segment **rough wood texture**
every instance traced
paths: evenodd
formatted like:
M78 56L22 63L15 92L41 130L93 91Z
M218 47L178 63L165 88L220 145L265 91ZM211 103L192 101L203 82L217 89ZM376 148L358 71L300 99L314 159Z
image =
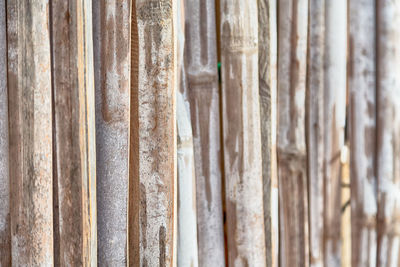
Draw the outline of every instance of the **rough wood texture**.
M276 111L277 77L277 14L276 12L277 4L276 0L260 0L258 3L258 27L259 49L259 85L261 125L263 182L264 194L264 219L265 229L267 266L278 266L279 262L278 254L279 250L278 193L278 187L276 157Z
M218 84L216 38L215 2L211 0L200 1L196 0L185 0L185 72L187 84L193 134L196 181L196 192L198 232L198 246L199 266L204 267L212 266L219 267L225 266L222 208L220 133L219 91Z
M399 256L400 250L400 79L399 75L400 71L400 32L399 28L400 22L400 1L378 1L377 8L377 65L377 159L376 170L378 181L378 266L400 266L400 260Z
M375 172L375 70L375 1L371 0L349 1L349 64L348 71L349 93L349 109L350 151L351 185L352 257L352 267L375 266L376 262L377 242L376 220L377 208L377 186Z
M52 162L52 124L50 44L49 35L49 10L48 1L11 1L7 2L8 78L10 153L9 165L11 186L11 210L12 266L53 266L53 260Z
M0 266L11 266L11 245L10 222L10 195L9 164L8 151L9 147L8 138L8 110L7 77L7 57L6 14L6 7L5 0L1 0L0 3L0 76L0 208Z
M324 194L324 266L331 267L341 266L341 241L340 237L341 229L341 164L340 160L341 150L344 145L344 131L346 116L346 77L347 19L347 0L336 0L334 1L326 1L325 8L325 35L324 68L324 94L323 107L324 111L323 118L323 130L324 146L323 150Z
M138 152L131 161L132 167L132 187L129 193L140 192L140 199L136 204L131 202L129 211L130 223L139 223L139 227L131 227L132 233L129 251L132 258L128 264L136 266L173 266L175 261L174 256L176 244L174 234L176 223L174 219L176 215L176 131L175 108L176 68L176 60L175 5L175 1L169 0L136 0L135 4L137 18L138 42L132 41L132 46L138 45L139 59L138 80L136 88L132 87L133 96L131 109L138 109L138 117L137 128L130 131L138 131L135 141L131 139L131 145L132 153L136 150L135 146L139 146ZM134 246L138 249L130 248Z
M305 136L305 104L306 82L307 40L308 0L295 1L283 0L279 2L278 55L278 83L277 106L278 112L277 141L280 213L280 266L309 266L308 208L306 147Z
M93 13L94 17L94 41L96 76L96 116L97 166L98 212L99 264L110 266L127 266L127 229L129 169L129 139L130 107L130 50L131 0L125 0L121 1L107 0L105 1L93 1L94 5Z
M51 2L51 10L52 18L51 23L53 94L54 120L54 141L53 145L54 151L53 179L56 184L54 188L58 191L55 201L54 220L55 224L54 231L55 241L54 264L64 266L97 266L96 193L96 165L94 119L94 80L92 50L91 6L89 1L71 1L57 0Z
M266 257L263 206L263 192L261 146L260 116L258 78L258 27L257 0L246 1L236 0L232 1L224 0L221 3L221 55L223 131L224 156L227 216L227 230L229 266L266 266Z

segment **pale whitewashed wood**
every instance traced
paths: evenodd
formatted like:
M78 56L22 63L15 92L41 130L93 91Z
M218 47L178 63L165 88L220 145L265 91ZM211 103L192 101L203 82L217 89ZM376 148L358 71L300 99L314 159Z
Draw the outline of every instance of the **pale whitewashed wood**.
M125 266L127 262L127 236L128 230L127 226L129 165L129 145L130 105L130 50L131 0L118 1L108 0L106 1L94 1L93 4L95 68L96 82L96 127L98 210L98 228L99 250L98 259L100 265Z
M277 132L278 174L279 179L280 241L280 263L281 267L302 266L309 266L308 205L306 143L305 138L305 103L306 81L307 42L308 0L295 1L283 0L279 3L278 42L278 83L277 106L278 121Z
M349 135L350 143L351 193L352 266L355 267L376 266L377 241L376 220L377 210L377 185L375 171L375 66L375 0L363 0L357 1L351 0L349 4L349 64L348 71L349 93L349 124L350 130Z
M221 64L222 86L222 107L225 185L227 221L228 258L229 266L266 266L266 257L263 206L263 185L262 174L261 141L258 70L258 20L257 1L223 0L220 7L221 13Z
M400 75L400 31L399 27L400 23L400 1L378 1L377 8L377 53L376 57L377 63L377 156L377 160L378 196L378 266L400 266L400 191Z
M279 216L278 211L278 184L276 167L276 111L277 77L277 14L276 12L277 4L276 0L262 0L258 2L258 26L259 50L258 55L259 59L259 82L260 108L262 147L262 157L264 201L264 219L265 229L267 266L278 266L279 262L279 225L278 220Z
M54 132L53 153L54 157L53 168L54 187L55 192L54 227L55 246L54 253L54 264L64 266L97 266L96 193L96 165L94 119L94 80L92 51L92 30L91 17L92 9L89 1L68 2L60 0L52 1L50 8L52 16L51 25L52 66L53 92Z
M323 130L324 146L323 150L324 190L324 266L331 267L341 266L341 238L340 240L341 226L341 164L340 159L341 151L344 145L344 131L346 116L346 93L347 85L346 66L347 54L346 50L347 46L347 0L333 0L325 2L325 28L324 77L323 124L324 122Z
M221 267L225 266L225 259L222 212L220 135L219 89L218 84L216 36L215 5L214 0L185 0L185 72L187 84L187 93L190 105L191 120L193 135L196 181L198 246L199 266L206 267L210 266Z
M9 141L8 132L8 110L7 77L7 63L6 22L6 1L2 0L0 3L0 76L0 208L0 266L11 266L11 245L10 222L10 190L9 171L8 164L9 166L8 150L9 146L8 139Z
M175 29L176 9L176 2L171 0L135 0L135 16L132 16L132 68L134 72L132 78L131 119L132 126L131 131L130 160L131 168L130 186L129 207L129 228L131 232L129 238L129 264L133 266L175 266L175 255L176 238L174 233L176 229L176 131L175 106L175 98L177 81L176 72L176 33ZM138 52L139 56L138 62L133 58ZM137 193L140 197L135 200ZM137 20L133 19L137 16ZM137 115L136 119L133 115Z
M51 93L51 72L49 26L49 6L48 1L32 0L34 1L7 1L7 30L8 52L9 129L10 139L9 162L11 194L11 213L12 266L53 266L53 260L52 162L52 116Z

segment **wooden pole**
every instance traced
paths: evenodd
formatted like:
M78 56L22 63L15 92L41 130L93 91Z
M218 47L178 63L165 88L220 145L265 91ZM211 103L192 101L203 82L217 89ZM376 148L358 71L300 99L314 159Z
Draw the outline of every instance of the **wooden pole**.
M262 149L262 158L264 198L264 218L265 230L267 266L278 266L279 262L279 252L278 187L276 153L276 111L277 77L277 4L276 0L262 0L258 2L258 27L259 49L259 84L260 106Z
M375 0L352 1L349 4L349 65L348 70L349 92L350 159L351 177L351 196L352 266L372 266L376 265L377 245L376 217L377 213L377 185L375 173L375 126L376 122L375 115L375 47Z
M227 215L227 230L229 266L266 266L266 257L263 206L263 192L261 146L261 140L258 71L258 30L257 1L223 0L221 4L221 34L222 38L221 49L222 101L224 159Z
M12 266L53 266L53 260L52 162L52 129L51 72L48 1L20 1L7 1L7 30L8 52L8 82L10 151L9 156L10 183L11 191L10 215L11 221L12 259Z
M388 1L386 0L377 2L377 105L377 156L376 160L378 184L378 255L377 266L400 266L400 261L399 255L400 251L400 136L400 49L399 45L400 41L400 1Z
M176 7L175 1L169 0L136 0L135 4L137 20L136 25L132 25L132 31L137 24L137 39L132 39L132 52L138 44L139 60L131 67L135 70L137 64L138 70L137 82L132 78L132 103L131 109L137 110L138 121L134 123L131 132L131 154L135 151L139 153L131 155L132 176L130 178L130 194L129 226L131 231L129 245L130 266L174 266L176 261L174 256L176 243L174 234L176 226L176 123L175 115L176 75L176 33L175 29ZM139 193L139 201L134 201L134 193ZM139 228L133 225L139 223Z
M198 250L199 266L204 267L210 266L221 267L225 266L225 255L223 229L221 183L220 124L219 99L216 39L215 1L209 0L201 1L193 0L185 0L185 22L186 26L185 33L185 51L184 60L188 94L190 105L191 121L193 133L194 155L195 161L198 234Z
M54 231L56 249L54 253L55 265L72 265L97 266L96 191L95 121L94 116L94 83L91 17L92 11L90 1L81 1L71 2L60 0L51 2L52 19L51 24L53 79L54 132L54 152L55 156L53 173L54 177L55 188L58 192L55 205L54 220L56 225Z
M292 266L309 266L308 205L307 180L307 167L305 133L305 104L306 82L308 1L304 0L295 1L283 0L279 2L278 57L278 91L277 100L278 118L277 141L280 213L280 263L281 267Z
M99 249L98 259L100 265L126 265L128 256L127 249L127 238L129 166L130 93L130 67L131 41L130 37L131 21L131 0L116 1L107 0L105 1L94 1L94 49L95 53L96 105L97 173L98 205L98 227Z

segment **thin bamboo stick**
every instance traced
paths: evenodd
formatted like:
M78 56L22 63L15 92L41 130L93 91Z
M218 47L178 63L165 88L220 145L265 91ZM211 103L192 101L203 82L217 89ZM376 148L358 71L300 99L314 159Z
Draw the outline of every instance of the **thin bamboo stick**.
M34 1L7 1L7 30L8 52L8 82L10 151L9 156L10 183L11 191L10 215L11 221L12 259L12 266L53 266L53 260L52 162L52 121L51 88L51 66L50 53L48 1L32 0Z

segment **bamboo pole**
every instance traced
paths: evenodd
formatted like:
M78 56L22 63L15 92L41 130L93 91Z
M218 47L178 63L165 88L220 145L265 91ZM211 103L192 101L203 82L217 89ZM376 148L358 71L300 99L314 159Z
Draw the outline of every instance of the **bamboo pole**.
M211 0L200 1L193 0L185 0L185 21L186 25L185 46L185 71L190 108L193 136L196 182L196 193L198 232L198 250L199 266L204 267L211 266L220 267L225 266L225 259L222 212L221 178L220 131L219 93L218 82L216 40L215 2Z
M264 218L265 230L267 266L278 266L279 262L279 239L278 206L278 187L276 153L276 111L277 77L277 4L276 0L262 0L258 2L258 27L259 49L259 84L260 106L261 129L262 147L262 157L264 201Z
M377 160L378 194L378 255L377 266L400 266L400 174L400 76L400 51L399 47L400 39L400 1L388 1L377 1L377 90Z
M12 266L53 266L53 231L52 190L52 125L51 90L51 68L50 53L48 1L32 1L7 1L7 8L8 74L9 123L10 145L9 161L11 196L10 208L12 251Z
M129 249L130 265L139 266L174 266L176 261L174 256L176 243L174 232L176 228L176 128L175 112L176 64L176 34L175 30L176 4L173 0L136 0L135 5L137 21L132 20L132 31L132 52L135 56L134 50L138 45L139 62L132 59L134 72L138 64L138 75L132 78L132 104L131 108L138 111L132 111L131 116L136 112L138 116L131 129L131 153L138 152L135 156L131 154L130 201L129 219L130 235ZM135 194L139 193L139 201L134 201ZM137 24L137 35L133 31L136 31ZM134 225L138 223L138 227Z
M278 111L277 145L278 161L280 224L280 266L309 266L308 206L305 129L305 108L307 44L308 0L302 0L296 1L286 0L279 1L278 58Z
M222 38L221 47L222 107L224 152L225 182L227 213L227 230L229 266L266 266L266 257L263 210L263 193L260 118L258 78L258 30L257 1L223 0L221 4L221 32Z
M105 1L94 1L94 42L96 74L96 118L97 160L98 217L99 259L99 265L123 266L127 264L127 236L128 230L127 226L129 170L129 142L130 108L130 46L131 0L115 1L107 0Z
M8 123L8 109L7 78L7 50L6 19L6 1L0 1L0 78L0 208L0 266L11 266L11 245L10 222L10 194L9 165L8 148L9 150Z
M349 1L349 62L348 73L350 114L349 112L350 140L351 194L352 248L352 266L376 266L377 238L376 223L377 207L377 189L375 171L375 83L375 1L371 0Z
M91 30L91 15L92 11L90 1L75 1L70 2L60 0L51 2L52 19L51 24L52 57L53 73L54 139L54 176L55 188L58 192L55 202L54 220L56 225L54 231L56 249L54 255L56 265L72 265L97 266L96 194L96 167L94 117L94 81Z

